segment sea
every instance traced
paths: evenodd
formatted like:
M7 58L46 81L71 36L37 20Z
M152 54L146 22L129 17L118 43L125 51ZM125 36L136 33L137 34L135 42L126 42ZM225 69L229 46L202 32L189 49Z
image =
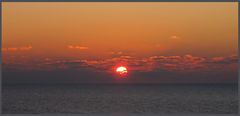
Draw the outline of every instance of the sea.
M238 84L7 84L2 86L2 114L43 114L50 113L90 114L111 114L118 113L141 114L180 114L178 113L187 114L194 114L198 113L209 114L238 114Z

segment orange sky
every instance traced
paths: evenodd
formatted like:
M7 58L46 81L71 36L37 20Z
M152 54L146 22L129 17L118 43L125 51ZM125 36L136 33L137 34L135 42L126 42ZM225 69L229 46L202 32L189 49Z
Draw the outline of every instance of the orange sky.
M237 53L238 47L238 3L215 2L197 3L175 2L167 3L161 2L151 3L129 2L113 3L107 2L95 3L89 3L79 2L75 3L61 2L36 3L18 2L2 2L2 37L3 75L5 83L10 82L16 83L21 82L60 82L58 83L77 82L81 83L88 82L108 82L112 83L119 82L114 80L116 77L115 68L121 65L128 68L127 80L124 80L125 83L225 83L236 83L238 79L238 57Z
M60 3L26 3L28 2L16 3L12 2L10 3L4 2L2 5L2 18L3 48L3 53L16 54L26 54L35 57L66 57L95 58L105 58L110 57L114 54L135 56L138 57L147 57L155 55L183 55L190 54L205 57L227 56L237 53L238 41L238 36L237 22L238 18L237 3L202 3L166 3L162 2L156 3L143 3L137 2L133 3L129 2L115 3L106 2L98 3L83 3L85 2L71 3L64 2Z

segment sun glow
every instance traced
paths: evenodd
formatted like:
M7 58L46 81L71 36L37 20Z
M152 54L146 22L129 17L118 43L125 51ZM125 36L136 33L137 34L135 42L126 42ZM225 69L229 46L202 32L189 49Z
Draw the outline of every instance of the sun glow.
M116 67L116 72L122 75L127 74L127 72L128 72L126 67L122 66L121 66L117 68Z

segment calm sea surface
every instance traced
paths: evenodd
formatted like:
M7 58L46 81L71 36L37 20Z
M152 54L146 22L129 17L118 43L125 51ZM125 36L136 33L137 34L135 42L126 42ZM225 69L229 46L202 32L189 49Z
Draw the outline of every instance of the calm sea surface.
M2 104L2 113L7 113L76 113L92 114L99 113L146 113L150 114L163 113L238 113L238 89L237 85L108 85L110 84L102 85L93 84L89 85L76 84L70 85L3 85Z

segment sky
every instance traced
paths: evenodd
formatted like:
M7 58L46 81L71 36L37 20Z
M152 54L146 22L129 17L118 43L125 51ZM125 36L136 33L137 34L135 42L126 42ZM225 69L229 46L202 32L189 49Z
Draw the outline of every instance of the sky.
M2 47L3 69L3 83L68 83L124 83L236 83L238 74L237 70L238 36L238 3L216 2L203 2L199 3L183 2L119 2L79 2L75 3L69 2L43 2L39 3L23 2L4 2L2 5ZM127 78L119 78L120 75L116 74L115 68L121 65L127 67L128 71Z

